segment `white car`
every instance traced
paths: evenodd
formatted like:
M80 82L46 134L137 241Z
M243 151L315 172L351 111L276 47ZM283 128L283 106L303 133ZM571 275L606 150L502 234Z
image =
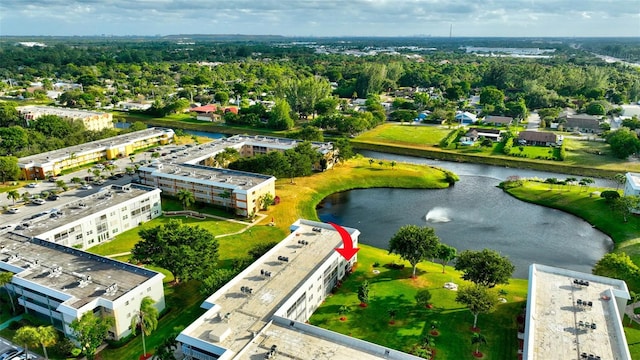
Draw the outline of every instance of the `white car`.
M97 164L93 166L95 168L100 170L105 169L105 166L102 164Z
M20 212L20 210L21 209L14 207L7 209L8 213L12 214L16 214Z
M30 183L26 186L29 188L35 188L39 186L39 184L34 182L35 183Z
M84 190L88 190L92 189L92 186L88 184L84 184L86 185L82 185L80 189Z
M32 200L31 201L31 202L38 205L42 205L46 203L46 200L41 198L36 198Z

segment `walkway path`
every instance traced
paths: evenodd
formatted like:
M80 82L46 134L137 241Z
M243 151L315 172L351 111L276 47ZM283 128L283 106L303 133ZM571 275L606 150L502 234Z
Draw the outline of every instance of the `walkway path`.
M637 303L630 304L626 306L625 310L625 314L636 323L640 324L640 314L635 314L634 311L635 308L640 308L640 302L635 302Z

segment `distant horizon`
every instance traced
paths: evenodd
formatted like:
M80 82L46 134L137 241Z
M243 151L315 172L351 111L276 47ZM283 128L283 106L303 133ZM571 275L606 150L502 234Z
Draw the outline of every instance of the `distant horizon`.
M169 34L254 34L299 38L324 37L435 37L439 38L458 37L522 37L545 38L640 37L640 11L637 0L604 1L600 0L497 0L483 3L473 0L265 0L258 2L251 0L164 0L160 1L138 0L112 0L106 1L84 0L2 0L0 4L0 33L4 36L135 36L153 37Z
M0 35L0 39L7 38L22 38L26 37L31 38L124 38L133 37L156 38L179 37L270 37L293 38L318 39L337 38L422 38L453 39L594 39L609 38L640 39L640 35L636 36L632 35L608 36L604 35L600 36L503 36L446 36L424 35L324 35L290 35L268 34L232 33L171 33L173 34L155 35L129 34L127 35L102 34L86 35L44 35L26 34Z

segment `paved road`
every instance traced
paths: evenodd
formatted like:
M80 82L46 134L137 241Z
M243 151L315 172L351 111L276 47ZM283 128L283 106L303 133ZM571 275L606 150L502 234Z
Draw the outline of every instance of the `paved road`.
M539 128L540 122L540 118L537 112L531 112L528 117L527 119L528 123L527 126L527 130L537 131Z

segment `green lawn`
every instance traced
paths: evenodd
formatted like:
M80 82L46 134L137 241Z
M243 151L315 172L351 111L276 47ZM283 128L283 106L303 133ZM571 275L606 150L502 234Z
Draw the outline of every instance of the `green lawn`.
M358 263L356 271L346 279L344 283L333 296L329 297L310 319L310 323L344 334L408 352L429 333L432 320L439 321L439 335L435 339L436 356L437 360L471 358L473 350L471 343L473 316L465 307L455 302L456 292L443 288L443 283L452 281L461 285L468 283L460 279L460 274L449 266L443 275L441 265L427 262L418 265L418 279L410 279L411 269L407 262L404 270L393 270L386 268L384 264L395 262L400 263L399 257L387 254L387 251L359 244ZM526 301L527 280L512 279L510 284L495 288L505 290L507 303L499 305L494 313L478 316L478 326L489 343L480 350L486 354L484 359L512 359L517 357L517 333L516 316L521 313ZM357 288L365 278L370 282L370 302L368 307L363 308L358 305ZM433 309L417 308L414 297L419 289L429 289L433 296L431 300ZM346 315L347 321L341 321L338 310L343 304L351 309ZM388 314L390 307L397 310L395 324L390 324ZM381 266L374 268L374 262L379 262ZM379 274L374 274L372 270L380 270Z
M384 141L396 144L419 144L427 146L433 146L439 143L441 139L447 135L452 130L445 127L437 125L422 125L418 126L412 125L400 125L393 123L388 123L379 126L359 136L358 139L361 140Z

